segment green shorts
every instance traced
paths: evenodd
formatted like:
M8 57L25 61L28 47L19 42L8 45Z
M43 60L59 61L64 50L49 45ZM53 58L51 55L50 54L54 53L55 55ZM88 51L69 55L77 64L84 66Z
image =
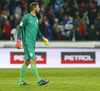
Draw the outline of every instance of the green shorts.
M23 47L25 55L24 59L30 61L31 58L36 58L35 54L34 50L35 52L35 48L31 46L26 46L28 45L24 46Z

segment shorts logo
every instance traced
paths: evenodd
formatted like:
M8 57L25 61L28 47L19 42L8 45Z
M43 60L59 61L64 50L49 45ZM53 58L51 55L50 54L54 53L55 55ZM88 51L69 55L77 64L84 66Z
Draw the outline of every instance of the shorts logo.
M31 52L30 54L31 58L33 55Z

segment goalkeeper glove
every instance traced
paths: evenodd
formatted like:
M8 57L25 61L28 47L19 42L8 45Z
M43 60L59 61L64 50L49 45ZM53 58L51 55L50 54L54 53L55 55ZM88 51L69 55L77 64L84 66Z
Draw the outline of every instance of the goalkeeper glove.
M43 37L42 39L44 42L46 46L50 43L49 42L47 38Z
M19 39L17 39L17 42L15 46L17 49L22 49L22 45Z

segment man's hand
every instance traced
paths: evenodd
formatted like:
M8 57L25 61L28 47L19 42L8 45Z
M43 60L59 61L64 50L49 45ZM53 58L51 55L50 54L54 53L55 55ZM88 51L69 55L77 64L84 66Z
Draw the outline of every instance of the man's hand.
M18 38L16 45L14 46L18 49L22 49L23 48L21 43L19 39Z
M46 46L50 43L49 42L47 38L43 37L42 39L44 42Z

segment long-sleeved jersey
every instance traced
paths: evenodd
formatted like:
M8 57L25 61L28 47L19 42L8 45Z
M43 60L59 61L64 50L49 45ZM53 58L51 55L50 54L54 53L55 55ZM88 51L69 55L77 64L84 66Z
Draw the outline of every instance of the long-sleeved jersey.
M19 26L17 37L17 39L20 39L22 33L22 42L24 47L25 45L29 46L27 45L35 47L36 40L37 34L38 36L38 37L42 39L43 35L41 33L39 29L39 26L38 21L39 23L37 16L33 16L30 12L29 14L25 15L22 19Z

